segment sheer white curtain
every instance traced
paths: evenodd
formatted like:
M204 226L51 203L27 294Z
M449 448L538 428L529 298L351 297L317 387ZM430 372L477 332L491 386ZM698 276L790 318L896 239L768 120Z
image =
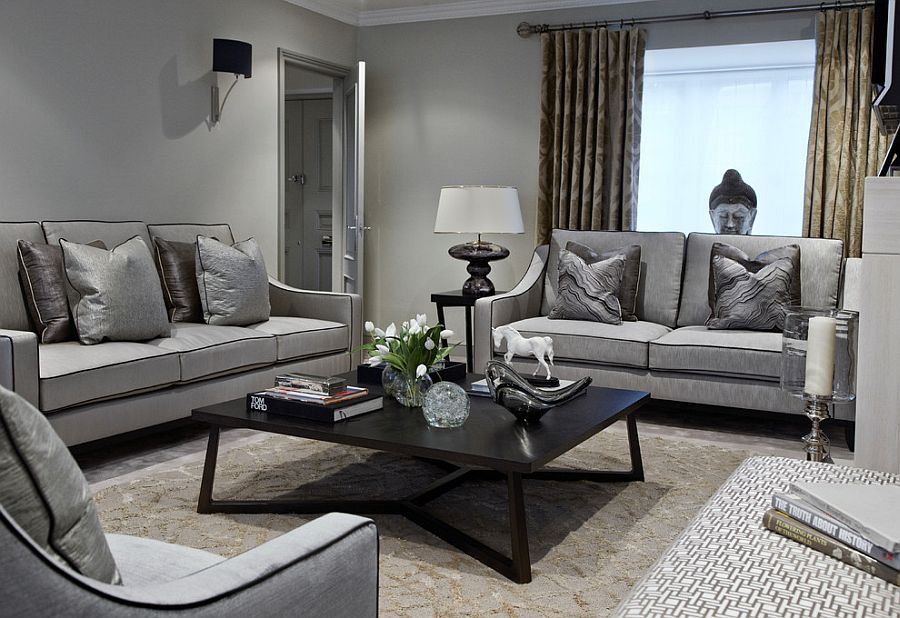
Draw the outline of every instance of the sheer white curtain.
M637 229L643 231L713 232L708 213L708 195L728 168L736 168L757 193L758 209L753 234L801 235L806 152L811 110L815 54L815 41L787 42L669 50L648 50L646 55Z

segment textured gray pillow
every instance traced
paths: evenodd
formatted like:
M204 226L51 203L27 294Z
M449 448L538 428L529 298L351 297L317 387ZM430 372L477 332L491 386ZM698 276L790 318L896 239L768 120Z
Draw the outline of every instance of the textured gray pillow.
M783 330L787 306L791 304L791 286L794 275L794 263L791 257L782 257L753 272L740 262L721 255L713 255L712 265L715 288L715 307L706 325L711 329L778 330Z
M573 252L561 250L559 256L559 273L558 294L556 302L548 315L549 319L585 320L610 324L621 324L622 320L620 303L616 295L620 287L625 267L625 255L619 254L606 260L589 264Z
M636 244L600 253L576 241L568 241L565 249L577 255L589 264L608 259L620 254L625 256L625 266L620 287L616 294L621 306L621 320L626 321L638 321L636 310L641 268L641 246Z
M118 571L98 518L88 485L72 456L41 412L15 393L0 387L0 504L36 543L61 563L84 575L106 583L121 583Z
M68 283L69 302L79 340L85 344L95 344L104 340L117 341L138 341L170 336L170 328L156 268L148 246L138 235L109 251L64 240L59 241L63 251L64 266Z
M252 238L230 246L210 237L197 236L197 259L196 268L198 285L205 322L216 325L246 325L269 320L270 308L267 271L262 253L256 240Z
M792 274L790 284L790 305L801 306L801 253L800 246L796 244L787 245L766 251L752 258L738 248L726 243L714 242L711 248L708 293L708 300L711 316L715 310L716 291L712 261L715 256L720 255L740 263L750 272L756 273L765 266L781 258L790 258L792 262Z

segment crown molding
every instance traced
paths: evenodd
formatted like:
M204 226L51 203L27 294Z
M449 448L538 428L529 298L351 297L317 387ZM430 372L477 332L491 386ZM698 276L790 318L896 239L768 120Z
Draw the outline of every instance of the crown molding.
M465 0L422 6L388 9L356 10L346 6L336 6L336 3L325 0L286 0L294 4L354 26L372 26L500 15L613 5L629 4L646 0L492 0L488 2L481 0Z

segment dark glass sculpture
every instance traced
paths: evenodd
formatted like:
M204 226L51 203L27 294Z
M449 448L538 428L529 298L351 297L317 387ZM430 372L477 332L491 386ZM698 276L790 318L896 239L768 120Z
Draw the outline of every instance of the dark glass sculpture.
M534 387L523 377L505 363L497 361L488 361L485 370L486 380L493 400L511 412L519 421L528 424L537 422L546 412L555 407L566 403L576 397L592 383L592 377L585 377L565 387L551 391Z

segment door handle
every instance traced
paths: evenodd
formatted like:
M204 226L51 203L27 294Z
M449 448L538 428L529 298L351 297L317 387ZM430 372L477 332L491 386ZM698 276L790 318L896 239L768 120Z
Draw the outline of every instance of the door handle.
M363 226L359 227L355 226L347 226L346 229L349 230L354 231L360 229L358 230L365 231L369 231L373 228L370 226Z
M299 174L291 175L286 179L290 182L298 183L302 185L306 185L306 179L305 174L301 173Z
M328 235L323 235L321 241L323 246L332 246L333 244L333 240L332 236Z

